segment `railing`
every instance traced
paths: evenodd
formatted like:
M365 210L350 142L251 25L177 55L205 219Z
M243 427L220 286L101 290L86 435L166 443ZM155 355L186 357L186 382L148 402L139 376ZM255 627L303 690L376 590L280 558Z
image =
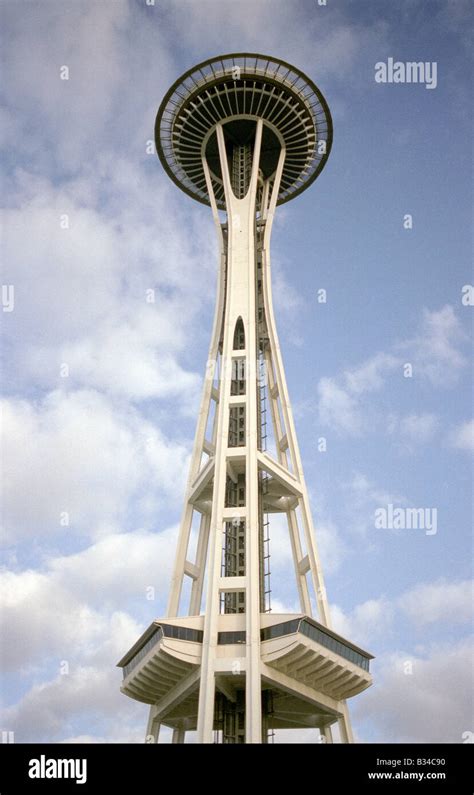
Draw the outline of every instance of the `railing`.
M364 670L369 671L370 658L333 635L322 627L304 618L297 618L261 629L261 642L299 632L324 647L353 663ZM123 668L123 678L127 677L130 673L147 654L164 637L193 642L202 643L203 639L203 631L187 627L163 624L158 626L146 642ZM246 643L246 635L245 631L218 632L218 644L222 645Z
M304 635L315 641L326 648L360 667L364 670L369 671L370 658L364 655L323 629L317 626L305 619L298 618L262 629L261 632L261 640L263 641L299 632Z
M157 645L163 637L173 638L180 640L202 643L204 631L186 627L162 624L155 630L147 641L140 648L123 668L123 678L125 679L130 673L155 645Z
M157 627L146 643L139 649L131 659L123 668L123 678L125 679L137 665L156 644L158 644L163 636L163 631L161 627Z

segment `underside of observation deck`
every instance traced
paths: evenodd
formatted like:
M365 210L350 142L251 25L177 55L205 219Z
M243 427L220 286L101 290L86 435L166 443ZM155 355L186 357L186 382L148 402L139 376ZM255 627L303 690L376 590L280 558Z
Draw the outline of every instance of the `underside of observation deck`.
M316 85L303 73L285 62L257 54L243 53L221 56L199 64L176 81L165 96L157 114L155 133L157 150L164 168L173 181L190 196L203 203L210 204L202 160L203 154L207 158L211 171L212 184L218 207L225 210L224 188L219 166L215 128L216 123L225 123L227 146L244 146L251 141L256 119L261 118L265 124L261 150L262 178L271 177L277 166L279 152L283 145L286 154L277 203L282 204L300 193L314 181L326 163L332 145L332 121L327 103Z

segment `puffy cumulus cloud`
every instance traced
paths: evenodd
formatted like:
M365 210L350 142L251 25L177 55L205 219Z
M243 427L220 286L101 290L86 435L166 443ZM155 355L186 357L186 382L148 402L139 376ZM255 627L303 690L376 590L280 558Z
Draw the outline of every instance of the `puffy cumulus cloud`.
M459 743L463 741L463 734L472 728L472 642L466 640L456 644L432 646L423 656L401 651L381 658L373 664L378 683L354 701L353 712L354 718L361 721L362 733L370 732L371 740L375 742L412 743Z
M339 385L335 379L329 378L321 378L318 384L318 409L320 422L324 425L329 427L340 433L345 433L349 435L356 436L361 433L363 425L360 409L355 398L345 389Z
M420 584L403 594L398 601L399 608L417 625L428 625L438 622L444 622L448 624L472 622L472 607L473 583L469 580L454 582L441 580L433 583Z
M347 485L358 505L363 505L370 503L400 502L404 501L404 497L394 496L392 493L382 490L371 481L367 476L359 472L355 472L351 480Z
M273 593L272 598L271 604L272 608L272 614L276 615L281 614L295 613L299 613L301 609L300 606L299 601L283 601L277 598L273 598Z
M46 180L21 174L16 185L18 205L5 212L5 282L15 286L15 310L4 317L4 336L10 352L9 362L15 362L8 373L11 388L24 389L33 378L38 387L53 389L59 382L61 364L67 364L74 386L91 386L136 400L167 397L172 392L186 396L184 404L193 398L198 381L196 374L184 368L179 359L185 356L192 365L192 355L201 339L196 323L204 308L210 314L210 296L213 292L215 276L215 243L205 224L200 226L196 215L191 223L185 223L186 213L179 211L168 197L168 185L143 191L131 166L104 156L99 176L86 167L82 180L56 187ZM111 215L111 201L107 201L108 213L103 208L104 182L120 202ZM95 198L82 196L85 182ZM144 178L149 184L151 176L145 172Z
M363 646L369 646L383 634L387 634L395 611L394 604L385 598L371 599L355 607L348 615L337 605L331 606L331 613L334 629L342 635Z
M112 667L115 661L109 660L109 666L101 668L85 665L71 665L69 673L35 685L14 705L4 710L3 720L15 733L16 740L20 742L58 742L93 725L99 737L109 731L114 734L113 723L123 723L131 729L140 719L145 726L145 709L121 694L119 690L120 682L120 672Z
M460 349L461 345L466 342L467 336L463 330L459 319L451 305L447 305L439 310L431 311L425 308L422 317L420 331L414 338L401 343L398 347L406 351L414 367L414 371L421 374L433 385L441 387L449 387L456 383L462 370L467 365L467 359Z
M402 371L402 365L408 361L412 364L415 373L435 386L454 386L468 361L461 349L467 337L452 306L448 305L441 309L432 311L424 308L419 330L415 336L394 345L391 352L378 352L358 366L346 370L336 377L320 379L318 386L318 409L319 421L324 425L343 435L355 436L376 426L373 410L369 423L367 394L382 390L387 384L389 376ZM425 442L433 438L438 424L436 416L427 412L399 418L392 414L387 417L386 426L389 433L398 432L406 441Z
M406 504L407 500L405 496L389 491L379 486L361 472L355 472L349 482L342 485L347 495L350 508L350 526L351 532L363 536L374 529L374 511L378 508L389 504L400 505Z
M323 570L328 574L333 574L338 571L347 553L347 548L341 536L339 529L335 523L329 520L324 520L315 524L315 537L322 562Z
M52 166L59 165L69 173L80 168L98 150L132 148L151 136L145 131L152 128L155 105L170 83L175 71L164 32L155 15L156 25L139 4L124 0L116 0L105 5L88 0L65 4L49 0L28 3L28 9L19 10L16 3L5 3L2 12L3 29L8 32L3 41L5 90L7 103L15 108L20 127L11 131L10 146L16 148L20 132L24 152L30 157ZM60 79L60 68L67 65L69 79ZM156 98L150 107L150 97Z
M282 514L273 514L268 518L270 519L271 537L270 543L272 560L272 567L277 568L287 568L293 565L291 545L288 524L286 517Z
M439 419L435 414L427 412L418 414L414 413L399 417L395 415L390 415L388 422L388 427L389 433L399 437L402 441L411 442L418 444L423 444L431 440L435 434L439 426Z
M176 0L167 7L169 23L173 25L187 51L194 54L195 58L206 59L210 54L236 51L235 41L240 41L237 50L269 53L295 64L304 64L303 68L310 74L352 80L356 62L369 50L375 53L387 42L388 27L382 22L349 24L343 11L337 8L332 9L330 17L325 13L326 9L314 3L308 15L308 6L304 0L297 0L289 4L283 0L241 0L237 5L230 3L217 3L213 0L202 0L198 5L192 0ZM205 51L202 42L206 43Z
M387 375L400 365L400 360L391 354L378 353L357 367L347 370L338 378L321 378L318 385L319 400L318 405L319 418L322 424L327 426L339 433L357 436L369 426L363 408L361 396L368 392L378 391L384 386Z
M449 441L450 445L457 449L469 451L474 451L474 420L468 420L453 429L449 436Z
M401 360L391 354L382 353L378 353L358 367L344 372L344 378L347 388L352 394L359 395L364 393L378 390L383 387L385 376L399 366Z
M111 608L116 609L132 598L146 600L148 587L155 588L155 596L164 597L169 583L177 538L177 528L173 527L156 533L141 531L106 536L79 553L51 558L48 562L53 582L61 583L66 589L68 582L73 582L75 591L90 604L98 604L97 600ZM151 606L154 600L150 600Z
M440 580L429 583L422 583L397 595L390 598L384 595L376 599L371 599L357 606L351 612L346 612L337 605L331 607L334 628L343 635L360 643L372 644L382 636L386 637L391 634L395 619L406 623L407 618L418 631L423 627L429 628L434 623L450 627L454 624L466 624L472 621L472 596L473 584L471 580L455 581Z
M120 672L115 666L124 653L137 639L147 624L156 616L152 605L158 605L163 594L163 583L168 580L174 547L170 541L175 531L169 530L161 534L138 532L105 538L80 553L48 559L43 571L3 572L0 576L0 593L2 600L2 663L5 670L14 672L23 684L34 679L25 694L4 711L3 719L19 742L71 742L81 736L81 742L113 742L142 740L147 709L120 695ZM130 604L133 599L142 601L143 626L121 608L125 603ZM156 585L156 601L147 600L147 587ZM117 729L118 725L127 726L127 730Z
M388 375L401 365L400 358L389 353L379 352L358 366L346 370L339 376L335 378L321 378L318 385L318 410L320 422L342 435L358 436L370 427L364 407L368 399L362 397L367 393L381 390L384 386Z
M104 629L104 623L92 608L78 601L77 597L59 583L53 581L45 574L32 570L20 573L2 572L0 579L3 609L2 614L2 663L5 670L26 669L33 664L40 665L50 658L68 656L83 645L98 641L101 633Z
M161 399L173 397L187 414L195 405L201 380L197 374L185 371L177 362L173 352L176 342L171 339L176 321L172 305L163 307L162 314L153 309L143 308L141 316L137 316L132 323L119 325L105 324L101 333L82 339L78 342L62 346L60 354L61 362L67 364L72 385L83 385L137 401L153 398ZM40 350L36 363L39 369L44 357ZM166 347L166 338L171 338L170 345Z
M134 505L133 523L154 526L160 505L181 498L189 451L184 446L168 441L160 430L130 407L114 404L98 393L90 390L69 393L57 390L40 401L5 399L3 403L2 436L6 464L4 476L4 535L7 543L17 543L21 538L50 535L59 538L70 532L97 536L132 520L128 515L132 500Z
M58 334L70 336L95 326L115 309L119 300L120 277L125 267L120 255L118 237L112 226L103 221L93 208L79 207L69 190L54 189L49 181L21 174L17 182L18 206L4 211L5 238L3 242L6 265L5 277L15 286L15 310L11 316L12 323L5 327L5 333L21 331L23 345L38 341L39 335L43 344L57 339ZM62 228L60 223L70 225Z
M48 560L42 570L29 570L18 572L3 571L0 576L0 585L4 607L2 612L3 662L5 669L12 670L46 664L51 658L68 659L86 654L89 663L98 664L122 655L130 637L136 639L139 634L135 620L123 613L123 606L133 604L136 613L141 612L150 621L156 616L151 612L162 607L174 557L175 530L168 530L157 534L140 532L108 537L76 554L56 557Z
M432 439L438 426L438 418L433 413L424 413L420 414L411 414L401 418L400 425L400 429L401 433L416 442L424 443Z

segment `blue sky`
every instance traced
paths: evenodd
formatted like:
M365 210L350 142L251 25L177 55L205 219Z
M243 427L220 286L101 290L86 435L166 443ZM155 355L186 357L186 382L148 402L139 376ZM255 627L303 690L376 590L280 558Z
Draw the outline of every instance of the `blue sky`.
M462 286L472 284L470 150L473 122L468 38L473 16L468 0L401 0L394 5L371 0L281 1L141 0L3 1L0 5L3 33L2 136L3 156L2 284L14 286L14 311L2 311L3 397L3 621L4 713L1 728L15 731L16 741L141 742L148 711L120 695L117 661L148 624L164 610L212 319L217 253L210 211L179 192L147 149L159 103L170 84L196 62L225 52L256 51L285 59L307 73L323 91L334 117L334 146L325 170L311 189L278 210L272 242L278 325L335 627L374 653L374 686L350 703L356 737L363 742L460 742L472 726L470 659L472 551L472 305L462 304ZM276 606L296 610L290 554L282 524L272 526L272 584ZM389 505L438 510L437 532L375 529L374 510ZM375 63L388 60L437 62L438 85L375 83ZM314 732L297 732L277 739L314 742ZM412 215L413 229L404 229L404 215ZM320 288L327 291L327 303L317 302ZM318 452L319 438L326 438L327 452ZM62 66L68 66L69 80L59 79ZM405 364L412 364L412 378L403 377Z

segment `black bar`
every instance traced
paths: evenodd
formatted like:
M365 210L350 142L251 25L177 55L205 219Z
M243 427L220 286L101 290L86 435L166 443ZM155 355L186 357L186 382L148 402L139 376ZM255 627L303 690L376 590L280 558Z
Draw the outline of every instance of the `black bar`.
M293 791L314 792L324 785L338 792L346 786L352 792L368 793L382 791L402 794L407 788L414 791L449 792L458 795L473 794L472 751L468 744L380 744L370 745L280 744L259 746L241 745L192 745L44 744L40 745L5 743L0 746L0 795L15 795L26 792L75 792L80 793L104 791L103 784L112 793L132 792L140 795L141 789L158 789L167 782L178 792L199 786L199 790L213 792L216 788L216 775L228 773L230 765L248 764L249 779L240 776L224 778L225 787L231 789L264 782L267 793L273 785L282 791L288 778ZM62 777L34 778L28 772L45 776L62 773ZM74 773L80 779L70 778Z

